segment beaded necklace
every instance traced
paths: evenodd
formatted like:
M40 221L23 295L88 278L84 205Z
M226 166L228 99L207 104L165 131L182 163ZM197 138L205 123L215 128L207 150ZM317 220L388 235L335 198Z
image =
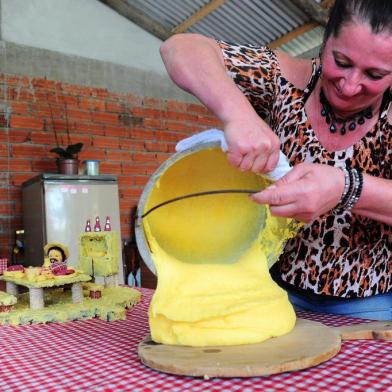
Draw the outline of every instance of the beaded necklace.
M329 125L329 129L332 134L336 133L339 127L340 135L345 135L348 129L350 132L355 130L357 125L363 125L367 120L372 118L373 114L370 106L356 113L349 117L343 119L336 116L324 93L321 87L320 92L320 102L322 107L321 111L321 115L325 118L326 123Z

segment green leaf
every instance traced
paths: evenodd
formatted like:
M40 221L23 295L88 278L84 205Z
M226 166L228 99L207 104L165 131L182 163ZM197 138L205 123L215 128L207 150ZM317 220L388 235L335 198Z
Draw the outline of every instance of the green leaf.
M57 147L52 149L49 151L57 154L61 157L67 157L68 154L67 153L65 149L60 147Z
M67 145L66 152L72 155L76 155L77 154L82 150L83 144L84 143L75 143L77 144L73 144L68 146Z

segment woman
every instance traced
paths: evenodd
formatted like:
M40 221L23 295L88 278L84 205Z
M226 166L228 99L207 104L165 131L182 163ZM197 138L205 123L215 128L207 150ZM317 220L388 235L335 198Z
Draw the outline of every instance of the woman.
M288 157L294 169L271 187L253 196L256 202L269 204L273 215L297 218L306 223L296 238L289 241L272 273L277 282L285 288L297 309L315 310L376 319L392 320L392 111L391 98L392 78L392 2L388 0L336 0L326 30L320 58L312 60L294 58L282 52L273 52L266 47L239 46L191 34L173 36L161 46L161 54L170 76L180 87L196 96L223 122L229 149L228 156L229 162L240 169L261 173L271 171L276 165L280 148Z

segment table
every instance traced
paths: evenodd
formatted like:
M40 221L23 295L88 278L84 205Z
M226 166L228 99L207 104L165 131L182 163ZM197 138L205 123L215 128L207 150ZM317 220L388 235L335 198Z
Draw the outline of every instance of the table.
M137 355L137 345L148 332L147 310L153 291L148 289L141 289L142 299L140 303L128 311L127 320L108 323L99 319L75 321L63 324L32 325L19 327L0 326L0 391L5 392L26 391L30 392L41 391L166 391L219 392L250 391L281 392L306 391L364 391L368 392L379 391L385 392L392 391L392 341L360 340L343 342L341 352L327 362L316 367L300 371L264 377L204 380L198 378L174 376L154 371L141 364ZM331 327L364 322L357 319L299 311L298 316L325 323Z
M67 284L71 284L72 296L72 303L79 303L83 301L83 293L82 282L87 282L91 280L91 276L84 274L75 273L77 274L58 276L54 278L38 282L31 281L24 277L19 278L4 276L2 278L6 283L6 289L7 293L17 296L18 294L18 286L23 286L29 288L30 309L40 309L44 308L44 288L61 287Z

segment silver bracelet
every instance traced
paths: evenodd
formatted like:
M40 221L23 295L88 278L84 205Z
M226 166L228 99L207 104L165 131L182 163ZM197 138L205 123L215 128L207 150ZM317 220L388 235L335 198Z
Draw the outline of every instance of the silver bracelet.
M342 213L346 208L349 200L353 193L353 179L352 181L353 175L350 168L348 169L344 167L339 168L343 171L344 175L344 181L345 181L343 190L342 195L338 203L332 211L334 215L336 215Z

